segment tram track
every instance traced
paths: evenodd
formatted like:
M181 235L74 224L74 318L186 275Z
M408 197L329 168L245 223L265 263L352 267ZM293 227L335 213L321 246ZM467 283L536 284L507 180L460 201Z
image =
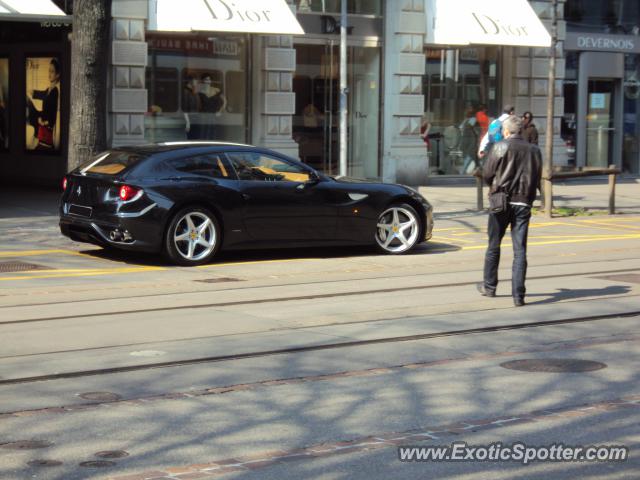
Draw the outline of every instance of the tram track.
M87 318L148 313L168 312L189 309L221 308L248 305L281 303L293 301L325 299L400 292L441 288L468 286L475 286L478 281L434 284L410 285L400 287L349 291L320 294L259 298L231 301L146 308L127 310L121 310L64 315L17 320L0 321L0 328L4 326L42 322L51 322ZM593 271L581 273L567 273L532 276L528 277L528 281L581 276L590 276L639 271L639 267L622 269ZM253 288L279 288L276 286L265 286ZM101 301L107 301L116 299L102 299Z
M506 325L500 325L409 335L329 343L309 346L291 347L279 349L186 359L88 370L82 370L43 375L5 379L0 379L0 386L33 383L66 379L107 375L168 368L172 368L255 358L262 358L290 354L299 354L318 351L360 347L374 345L415 341L446 337L451 337L548 327L553 326L594 322L613 319L628 318L640 316L640 310L619 313L595 315Z
M172 295L190 295L223 292L246 291L268 288L279 288L295 286L300 287L319 285L339 284L351 281L387 280L411 278L424 276L429 273L422 272L418 273L404 273L400 275L381 275L344 279L326 280L298 283L281 283L258 285L243 285L239 287L203 289L188 291L181 290L147 294L119 296L117 300L124 301L145 298L165 297ZM0 305L0 313L3 309L14 308L45 307L73 303L74 305L113 300L114 296L104 298L92 298L72 301L66 300L51 302L42 302ZM583 275L632 272L640 270L640 266L636 268L632 268L576 273L558 274L543 276L528 276L527 279L540 279ZM580 265L587 262L556 262L549 264L536 264L534 268L540 268L552 266L563 267L574 265ZM430 288L445 287L453 285L470 285L478 282L472 282L449 284L436 284L420 288ZM461 270L446 271L441 273L452 275L464 273L469 273L469 268ZM631 257L614 260L618 262L633 261L638 257ZM203 282L201 278L192 278L189 282ZM224 285L223 281L217 285ZM0 325L7 322L0 321Z

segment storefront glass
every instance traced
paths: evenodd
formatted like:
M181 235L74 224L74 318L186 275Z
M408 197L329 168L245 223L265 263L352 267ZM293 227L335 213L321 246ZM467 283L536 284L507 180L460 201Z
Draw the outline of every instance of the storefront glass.
M297 11L300 13L307 13L312 12L338 14L341 12L341 0L296 0ZM347 0L347 13L352 14L381 15L381 0Z
M62 73L59 57L27 57L25 66L27 103L26 113L25 147L27 151L37 150L41 152L60 152L60 119L61 89L60 82Z
M429 155L430 175L450 175L471 174L479 164L477 153L480 140L486 131L490 120L500 114L501 107L498 103L499 89L498 47L481 47L456 50L427 49L425 55L426 59L426 73L423 78L423 90L425 97L423 128L429 128Z
M148 140L156 142L186 140L216 140L238 142L247 142L248 94L247 62L248 56L248 39L247 35L227 34L206 35L200 34L170 34L149 32L146 37L149 44L149 59L146 74L149 110L145 117L145 133Z
M293 118L293 138L298 143L300 160L327 174L338 174L339 151L339 46L331 41L323 45L296 45L296 70L293 82L293 90L296 95L296 106ZM349 46L347 50L348 115L347 122L349 139L348 146L348 175L367 178L379 178L380 67L380 48Z

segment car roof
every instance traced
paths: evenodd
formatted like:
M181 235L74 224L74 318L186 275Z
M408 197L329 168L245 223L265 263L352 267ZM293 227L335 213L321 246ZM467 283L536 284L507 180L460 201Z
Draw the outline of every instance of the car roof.
M249 149L264 150L262 148L246 144L226 142L206 141L175 141L173 142L165 142L159 143L117 147L112 150L126 151L146 155L151 155L159 153L174 152L196 148L211 147L218 147L221 149Z

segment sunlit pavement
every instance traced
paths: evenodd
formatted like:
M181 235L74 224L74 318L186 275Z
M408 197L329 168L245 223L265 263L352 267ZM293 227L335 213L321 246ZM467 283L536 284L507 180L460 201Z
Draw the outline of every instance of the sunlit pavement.
M385 256L361 247L224 253L211 264L195 268L173 267L158 256L125 254L72 242L60 235L52 206L36 202L19 215L0 217L0 265L7 265L0 278L0 479L173 478L417 478L632 478L638 468L640 394L637 375L640 298L640 216L633 213L633 197L622 214L554 218L534 217L531 224L526 307L514 308L510 293L511 248L505 236L497 298L484 298L476 290L486 246L486 216L454 204L438 213L433 239L406 256ZM628 462L501 464L491 462L399 463L397 445L440 445L462 440L472 444L523 442L537 446L559 441L567 445L618 444L632 449ZM599 362L596 370L579 373L552 371L523 372L502 368L501 363L523 359ZM433 205L446 203L434 194ZM475 197L466 191L463 204Z

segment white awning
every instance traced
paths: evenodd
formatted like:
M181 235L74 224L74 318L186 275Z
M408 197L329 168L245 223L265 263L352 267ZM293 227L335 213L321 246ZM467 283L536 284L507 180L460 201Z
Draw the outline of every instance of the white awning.
M67 15L50 0L0 0L0 20L35 21L39 21L48 19L59 20L70 20L72 17Z
M551 47L551 36L534 11L527 0L426 0L427 35L426 43L437 45L499 45L533 47Z
M289 6L284 0L154 0L155 8L155 16L153 7L150 14L149 30L166 31L204 31L258 33L269 34L305 34Z

